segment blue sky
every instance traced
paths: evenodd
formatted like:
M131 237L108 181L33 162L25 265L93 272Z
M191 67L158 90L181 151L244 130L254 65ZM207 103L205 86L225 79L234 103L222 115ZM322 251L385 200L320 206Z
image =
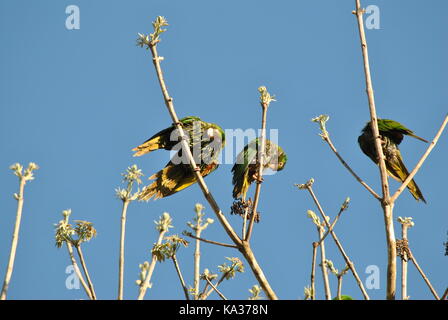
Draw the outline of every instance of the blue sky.
M228 129L259 128L261 118L257 88L264 84L277 99L268 112L268 129L279 129L279 143L289 156L285 170L264 180L260 205L262 220L255 228L252 245L258 260L277 295L283 299L303 298L303 287L309 285L311 242L317 239L315 227L306 216L307 209L316 210L307 193L296 189L293 184L315 178L315 191L328 215L333 217L347 195L352 199L349 210L343 215L335 230L363 280L367 279L366 268L371 265L379 266L381 287L367 291L372 298L385 298L386 251L383 218L379 204L346 171L318 135L318 126L309 120L320 114L331 115L327 127L337 148L359 175L380 193L378 169L358 148L357 137L369 116L356 20L352 14L354 1L190 1L45 1L1 1L0 9L0 274L4 276L17 204L12 195L18 188L17 178L7 168L14 163L36 162L41 168L33 181L26 186L24 211L14 272L8 296L12 299L85 299L83 290L68 290L65 285L69 260L65 249L57 249L54 244L54 224L61 220L61 210L72 208L72 218L92 221L99 232L97 238L83 246L88 266L99 299L116 299L117 289L119 227L121 203L115 198L114 189L122 184L120 173L135 162L145 173L145 179L165 165L170 152L161 151L139 158L133 158L131 149L171 123L162 99L149 52L135 46L137 33L151 33L151 22L157 15L164 15L170 24L159 45L167 84L179 116L195 115ZM447 61L446 1L377 1L362 1L364 6L374 4L380 9L380 30L367 30L378 116L398 120L424 138L432 139L447 112L448 91L446 87ZM395 206L395 216L413 216L416 226L408 232L413 252L440 295L446 287L447 260L442 242L447 241L446 179L447 137L445 133L415 179L429 204L417 203L406 190ZM150 259L150 249L157 236L153 223L165 210L173 216L175 227L171 233L181 233L192 219L195 202L203 202L208 217L214 217L198 186L193 186L169 198L147 203L132 203L129 209L126 242L125 299L135 299L137 295L138 264ZM148 299L183 299L183 294L172 263L157 264ZM227 213L231 205L231 164L224 164L205 180L222 209ZM255 280L247 265L247 271L221 286L221 291L230 299L246 299ZM234 250L202 244L202 267L213 271L229 257L241 255ZM416 139L406 138L400 146L405 162L411 170L427 146ZM428 299L432 297L416 270L409 266L409 295L414 299ZM193 245L180 251L178 256L187 284L193 285ZM78 5L81 15L80 30L66 30L67 5ZM219 241L230 242L217 220L202 236ZM344 279L343 292L358 299L363 298L350 274ZM327 239L327 255L340 270L344 264L332 240ZM318 299L323 297L322 280L317 274ZM229 215L230 222L240 231L240 219ZM336 279L331 277L332 290L336 293ZM399 185L391 181L393 191ZM396 222L396 235L401 233Z

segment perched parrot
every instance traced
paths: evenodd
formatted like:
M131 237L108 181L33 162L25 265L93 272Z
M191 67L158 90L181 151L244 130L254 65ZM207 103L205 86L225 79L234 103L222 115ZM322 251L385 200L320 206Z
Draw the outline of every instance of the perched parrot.
M133 149L135 152L134 156L140 156L158 149L173 150L178 150L176 154L166 165L163 169L152 175L149 179L154 180L152 183L144 188L139 196L139 200L146 200L163 198L182 190L197 182L194 173L187 159L183 159L179 135L174 124L173 125L157 133L142 144ZM200 174L204 177L218 168L218 156L225 144L225 134L221 127L215 124L205 122L197 117L190 116L179 120L188 139L189 145L199 169Z
M244 148L238 155L235 163L232 169L233 177L232 182L234 186L233 193L233 198L236 199L241 198L245 200L247 192L252 182L257 181L258 165L258 152L257 151L261 143L260 139L256 138L247 145ZM266 139L265 157L263 170L269 168L274 171L281 171L284 167L287 161L287 157L286 154L281 147Z
M401 124L393 120L383 119L378 119L378 127L382 142L383 150L385 157L385 162L388 173L390 176L400 182L403 182L408 177L409 173L403 162L403 160L398 146L403 139L404 135L410 136L425 142L429 142L427 140L415 135L412 131ZM361 149L374 163L378 164L376 153L375 144L370 122L363 128L362 133L358 138L358 142ZM416 200L421 200L426 203L421 191L413 179L407 187Z

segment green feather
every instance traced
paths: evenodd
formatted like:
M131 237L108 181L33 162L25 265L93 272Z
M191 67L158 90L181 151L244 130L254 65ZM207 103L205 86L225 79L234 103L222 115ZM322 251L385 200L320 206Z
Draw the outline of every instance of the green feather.
M427 142L426 140L415 135L412 130L407 128L397 121L386 119L378 119L378 128L382 140L383 152L385 156L385 162L388 173L391 177L401 182L405 181L409 173L403 162L402 156L398 146L402 142L404 135L408 135L423 141ZM375 145L370 122L363 128L362 133L358 138L358 142L361 149L374 163L378 164ZM411 180L407 187L416 200L421 200L426 203L423 195L415 181Z
M132 150L137 152L133 156L139 156L159 149L172 150L178 150L176 154L164 168L149 178L156 181L146 186L139 197L140 200L145 200L161 198L168 196L180 191L196 182L195 174L191 169L189 164L185 162L182 156L182 150L180 147L180 142L174 134L177 130L175 124L158 132L142 144ZM225 134L221 127L215 124L202 121L199 117L189 116L179 120L186 135L188 134L190 150L195 158L201 174L204 177L214 171L218 166L218 156L225 144Z
M235 163L232 169L233 176L232 179L232 183L234 187L233 192L233 197L236 199L240 197L244 199L249 188L252 182L255 181L254 175L257 174L258 170L257 162L259 145L261 144L260 138L256 138L243 148L243 149L238 155ZM269 140L266 140L265 157L265 161L263 170L267 168L270 168L275 171L281 171L284 167L287 161L287 157L282 148L275 144Z

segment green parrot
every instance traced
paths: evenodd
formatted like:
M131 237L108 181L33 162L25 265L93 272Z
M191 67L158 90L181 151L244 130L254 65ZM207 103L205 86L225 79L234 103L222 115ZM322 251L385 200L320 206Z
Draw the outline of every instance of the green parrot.
M385 162L388 174L393 178L402 183L408 177L409 173L403 162L402 156L398 146L403 139L404 135L410 136L425 142L429 142L428 141L416 135L412 131L401 124L393 120L383 119L378 119L378 127L382 142L383 150L385 157ZM361 149L374 163L378 164L376 153L374 138L372 134L370 121L362 130L362 134L358 138L358 142ZM413 179L407 187L416 200L421 200L426 203L421 191Z
M236 162L231 170L233 174L232 183L234 185L233 192L233 198L236 199L241 198L245 200L247 191L252 183L257 180L258 166L257 162L259 144L261 144L261 140L257 137L244 147L244 148L237 156ZM287 157L282 148L269 140L266 139L265 157L265 161L263 170L269 168L274 171L282 171L287 161Z
M146 200L164 198L184 189L197 182L193 171L187 159L183 159L180 138L175 125L173 125L157 133L140 145L133 149L135 152L134 156L140 156L159 149L172 150L177 150L176 154L166 165L163 169L152 175L149 179L154 181L143 189L139 196L139 200ZM215 124L202 121L199 117L189 116L179 120L188 139L189 145L199 169L201 176L205 177L219 167L218 158L220 152L225 144L225 134L221 127Z

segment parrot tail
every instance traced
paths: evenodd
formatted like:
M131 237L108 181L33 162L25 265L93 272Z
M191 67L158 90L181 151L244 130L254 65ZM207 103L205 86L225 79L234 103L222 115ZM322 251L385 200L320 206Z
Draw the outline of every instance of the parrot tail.
M250 186L249 178L247 173L244 173L243 176L234 177L233 180L234 187L233 190L233 194L232 194L234 199L243 198L241 199L245 200L247 192Z
M403 162L400 153L396 158L397 161L387 162L387 169L390 175L395 179L399 181L404 182L408 176L409 173ZM415 181L411 180L407 186L408 189L414 198L418 201L420 200L426 203L426 201L421 191Z
M169 163L166 167L151 176L149 179L154 181L143 189L137 199L148 201L152 198L155 200L169 196L179 191L180 191L196 182L196 179L187 165L176 165Z
M408 135L417 139L424 142L429 143L429 141L427 141L427 140L416 135L412 133L408 134Z
M162 148L162 138L161 136L157 136L155 137L150 139L146 141L142 144L132 149L132 151L135 151L134 157L139 156L141 156L155 150Z

